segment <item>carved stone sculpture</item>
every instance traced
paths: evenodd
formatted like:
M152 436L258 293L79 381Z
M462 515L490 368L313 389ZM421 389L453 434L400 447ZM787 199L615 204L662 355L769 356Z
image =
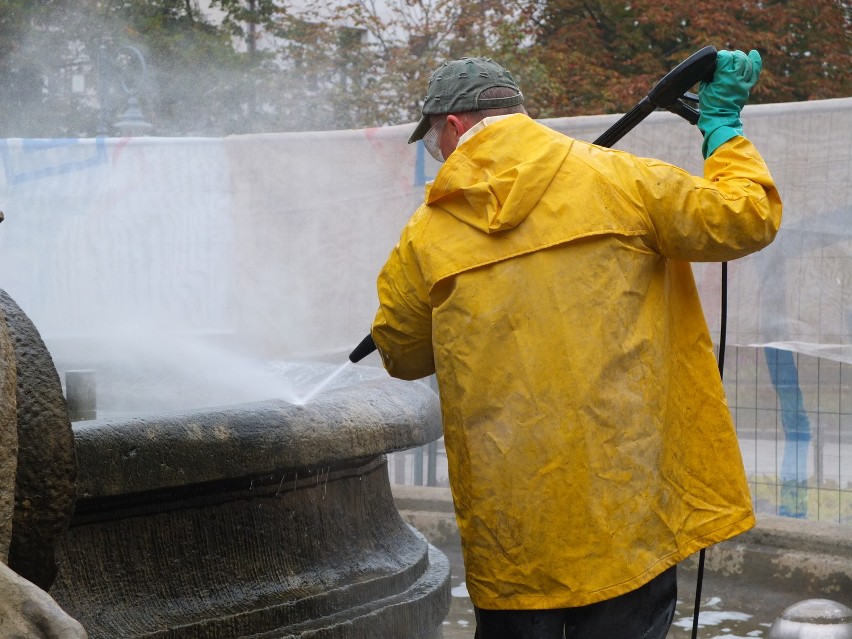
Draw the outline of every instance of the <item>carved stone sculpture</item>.
M63 611L45 589L50 587L56 575L55 544L67 526L73 510L75 470L73 436L57 374L40 338L31 323L6 293L0 290L0 636L24 639L85 639L87 635L82 626ZM20 368L16 362L25 360L28 365Z

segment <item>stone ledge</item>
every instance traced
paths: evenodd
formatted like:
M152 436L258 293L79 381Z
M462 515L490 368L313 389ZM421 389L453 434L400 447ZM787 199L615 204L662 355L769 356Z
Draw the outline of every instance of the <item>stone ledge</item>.
M74 424L75 450L80 471L76 487L78 500L117 497L146 492L263 475L272 470L283 471L325 468L342 461L361 459L424 445L440 437L441 427L438 399L434 392L421 384L385 378L367 379L351 386L330 390L309 404L301 406L275 400L203 408L132 417L91 420Z

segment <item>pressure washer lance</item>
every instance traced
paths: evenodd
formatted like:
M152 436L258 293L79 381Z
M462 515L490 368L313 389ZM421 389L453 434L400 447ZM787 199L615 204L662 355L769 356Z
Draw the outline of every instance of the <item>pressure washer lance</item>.
M692 124L696 124L698 120L697 97L687 91L701 80L711 81L715 70L717 51L714 46L707 46L694 53L663 77L642 100L593 142L598 146L611 147L652 112L659 108L668 110L684 118ZM378 348L369 333L349 355L349 360L355 364Z

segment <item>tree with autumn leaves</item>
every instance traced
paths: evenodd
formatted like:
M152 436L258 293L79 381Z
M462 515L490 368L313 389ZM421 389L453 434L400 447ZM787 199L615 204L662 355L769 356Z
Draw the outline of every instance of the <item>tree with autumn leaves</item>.
M524 88L530 113L536 117L623 112L637 102L658 79L689 54L710 43L718 48L758 49L764 57L764 71L751 102L782 102L851 96L852 10L849 0L716 0L712 3L675 0L315 0L292 6L285 0L139 0L119 3L99 0L0 0L0 137L35 136L93 136L103 128L105 101L121 102L122 94L103 72L104 50L114 68L114 52L130 46L144 54L149 70L138 97L156 135L223 135L248 132L356 128L416 121L428 76L443 60L468 55L487 55L510 69Z
M811 0L807 2L789 2L785 0L716 0L712 3L677 0L548 0L533 8L529 21L534 42L531 53L537 67L547 68L548 82L532 97L537 113L549 116L625 111L644 95L654 82L688 55L706 45L735 49L758 49L764 58L764 71L750 101L754 103L799 101L852 95L849 70L852 66L852 5L846 0ZM517 60L520 69L524 68L523 58Z
M283 44L281 66L312 71L313 95L327 115L328 126L374 126L417 120L428 75L444 60L467 55L489 55L514 72L528 96L527 107L536 118L625 111L635 104L660 77L691 53L710 43L720 48L758 49L764 55L764 74L751 102L786 102L852 95L848 69L852 67L851 6L848 0L813 0L807 4L776 0L718 0L712 4L675 0L472 0L464 3L445 0L353 0L315 0L309 13L281 15L278 21ZM346 31L363 34L363 38L341 38Z

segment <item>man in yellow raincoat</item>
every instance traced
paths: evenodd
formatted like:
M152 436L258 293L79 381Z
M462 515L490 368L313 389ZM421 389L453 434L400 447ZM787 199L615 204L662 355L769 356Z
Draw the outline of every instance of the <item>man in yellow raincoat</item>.
M740 112L760 71L759 54L721 51L713 81L699 88L705 162L703 179L658 160L640 158L566 137L527 117L522 94L510 73L489 59L469 58L446 63L431 76L421 122L412 136L444 163L378 278L379 308L371 333L390 375L409 380L437 373L450 478L463 549L467 587L476 610L478 639L664 638L671 623L676 595L675 565L695 551L748 530L755 521L737 441L689 262L735 260L771 243L780 224L782 203L758 150L742 134Z

